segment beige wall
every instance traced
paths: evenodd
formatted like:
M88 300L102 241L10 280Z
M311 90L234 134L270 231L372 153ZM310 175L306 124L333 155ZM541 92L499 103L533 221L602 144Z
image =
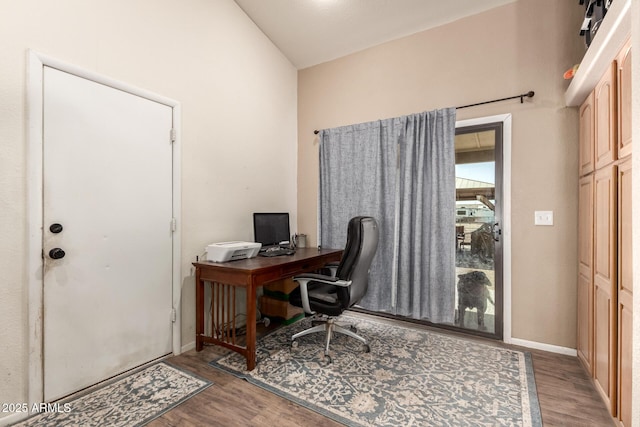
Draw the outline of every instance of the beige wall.
M208 243L235 239L253 240L251 212L259 210L290 211L296 221L296 137L297 71L231 0L187 0L178 2L167 0L113 0L108 2L93 0L0 0L0 206L0 339L0 402L23 402L27 399L28 317L26 254L26 164L26 53L29 48L52 57L177 100L182 104L182 343L187 346L195 340L194 283L190 264Z
M458 111L458 120L508 113L513 114L512 153L512 301L512 337L575 349L577 250L577 110L564 107L564 94L568 83L562 79L563 72L581 59L585 47L575 32L581 22L581 10L575 3L555 0L522 0L487 12L300 71L298 86L298 230L311 236L310 243L316 245L318 168L318 142L312 130L333 127L504 97L534 89L536 96L522 105L517 100ZM555 225L551 227L534 227L534 210L553 210Z

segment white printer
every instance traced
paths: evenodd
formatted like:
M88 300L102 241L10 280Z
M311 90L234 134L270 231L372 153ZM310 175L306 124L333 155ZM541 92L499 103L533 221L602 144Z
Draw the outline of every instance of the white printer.
M207 246L206 251L206 258L208 261L223 262L234 260L245 259L255 257L258 253L261 247L261 243L252 242L233 241L229 242L214 243Z

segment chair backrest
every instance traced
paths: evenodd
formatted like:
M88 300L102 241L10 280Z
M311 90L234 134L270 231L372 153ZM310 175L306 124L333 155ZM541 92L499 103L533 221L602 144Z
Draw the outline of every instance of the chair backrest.
M353 217L349 222L347 234L347 241L342 258L335 275L340 279L352 281L352 285L347 288L338 288L338 297L345 309L357 303L367 293L370 266L377 249L379 232L377 223L374 218L365 216Z

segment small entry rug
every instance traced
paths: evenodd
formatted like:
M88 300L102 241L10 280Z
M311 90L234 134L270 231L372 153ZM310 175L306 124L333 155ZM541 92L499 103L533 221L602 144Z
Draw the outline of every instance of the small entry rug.
M48 408L42 408L42 413L32 417L16 426L25 426L141 426L148 423L211 385L210 381L195 376L165 363L157 363L74 399L49 404Z
M364 354L357 340L335 333L331 343L332 363L325 363L322 357L324 349L322 333L308 335L299 339L298 348L290 348L290 336L311 326L309 319L278 329L258 341L258 365L253 371L246 371L246 362L241 355L233 353L212 361L211 365L232 373L252 383L346 425L361 426L542 426L530 354L436 332L404 326L399 323L346 314L339 319L357 326L358 334L368 339L371 351Z

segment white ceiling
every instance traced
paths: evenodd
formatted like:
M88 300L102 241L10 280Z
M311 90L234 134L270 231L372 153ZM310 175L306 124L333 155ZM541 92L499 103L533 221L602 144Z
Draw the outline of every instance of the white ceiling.
M244 11L297 68L301 69L334 59L386 42L438 26L512 2L517 0L234 0Z

